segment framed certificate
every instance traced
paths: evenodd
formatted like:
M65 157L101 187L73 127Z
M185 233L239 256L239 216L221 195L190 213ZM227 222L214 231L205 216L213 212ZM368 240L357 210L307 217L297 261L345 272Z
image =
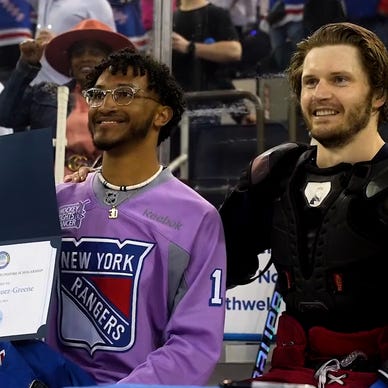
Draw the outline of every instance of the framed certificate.
M39 338L45 336L45 327L52 290L55 270L56 259L61 239L49 241L45 241L13 244L14 245L0 245L0 338L4 340L22 338Z
M0 136L0 242L0 341L45 337L45 330L53 286L57 258L59 254L61 242L59 221L55 190L52 136L51 129L30 131L3 136Z

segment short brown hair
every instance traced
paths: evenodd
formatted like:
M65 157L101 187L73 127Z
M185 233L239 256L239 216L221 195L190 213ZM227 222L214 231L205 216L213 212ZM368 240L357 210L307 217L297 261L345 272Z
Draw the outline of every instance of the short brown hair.
M301 80L303 68L303 64L306 56L313 48L331 45L338 45L342 44L355 46L358 50L362 64L367 74L370 86L372 91L380 96L387 94L388 88L388 52L384 44L373 32L358 25L350 23L331 23L323 26L316 30L312 35L298 43L297 48L291 59L289 68L286 70L290 85L291 90L300 101L301 93ZM386 101L380 109L379 122L388 121L388 102Z

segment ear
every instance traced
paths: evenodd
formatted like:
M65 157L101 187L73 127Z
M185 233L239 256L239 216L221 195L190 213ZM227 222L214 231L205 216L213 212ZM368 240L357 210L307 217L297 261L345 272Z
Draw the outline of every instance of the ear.
M154 121L154 125L159 128L165 125L170 121L173 116L173 111L171 107L167 106L161 106L157 111L155 115Z
M377 96L377 94L374 95L372 105L373 103L373 108L378 109L385 104L387 97L386 93L384 90L380 95L380 92Z

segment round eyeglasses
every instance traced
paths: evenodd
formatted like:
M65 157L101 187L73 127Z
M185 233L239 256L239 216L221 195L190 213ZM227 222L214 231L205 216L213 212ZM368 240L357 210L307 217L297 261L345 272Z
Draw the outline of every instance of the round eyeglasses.
M134 98L141 98L150 99L154 101L160 103L157 99L147 96L141 96L135 95L142 89L137 87L127 86L122 86L111 90L107 89L92 88L82 91L82 94L86 101L89 106L93 108L100 107L103 103L108 93L111 93L114 101L117 105L123 106L128 105L132 102Z

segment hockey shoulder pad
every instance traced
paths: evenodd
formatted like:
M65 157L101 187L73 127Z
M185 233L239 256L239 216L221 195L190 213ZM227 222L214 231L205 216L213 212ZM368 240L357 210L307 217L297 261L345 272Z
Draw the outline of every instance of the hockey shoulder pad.
M238 186L240 190L251 188L261 183L271 181L275 184L280 179L288 177L290 170L294 167L297 160L302 153L309 147L305 144L291 143L284 143L268 150L261 154L251 161L247 169L242 174Z
M227 288L249 283L253 281L259 266L257 255L270 248L270 239L272 219L272 203L291 173L300 155L306 150L307 146L294 143L289 143L272 148L255 158L244 172L237 187L228 197L220 208L220 213L223 223L225 235L227 255Z
M380 162L378 168L379 170L373 177L367 185L365 189L364 195L366 199L371 200L375 200L379 217L382 222L387 225L388 223L388 164L386 160Z

